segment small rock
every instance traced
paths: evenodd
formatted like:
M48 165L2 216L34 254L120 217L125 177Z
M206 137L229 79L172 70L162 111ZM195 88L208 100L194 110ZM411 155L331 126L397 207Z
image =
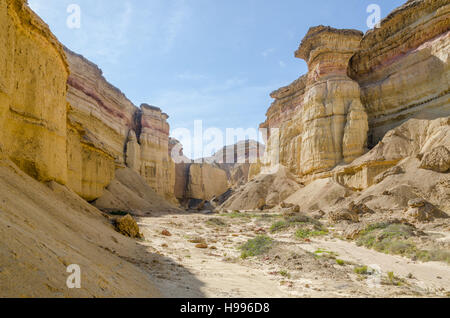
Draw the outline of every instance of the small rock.
M360 224L354 224L350 225L345 229L343 234L346 239L350 239L353 240L357 238L360 233L365 229L364 225Z
M329 213L328 217L332 222L347 221L353 222L355 223L359 222L359 217L357 216L359 215L354 212L347 209L341 209L343 210L333 211Z
M169 237L173 235L167 230L164 230L160 233L165 236L169 236Z
M311 217L317 220L318 220L322 219L325 214L325 212L321 210L314 212L311 214Z
M202 244L206 243L205 239L201 237L195 237L193 238L189 240L187 240L191 243L195 243Z
M266 202L264 198L263 198L259 199L259 200L257 204L257 209L263 211L266 205Z
M257 234L262 234L266 233L266 230L262 228L259 228L254 231L256 235Z
M207 249L208 247L208 245L204 243L200 243L195 246L195 247L199 249Z
M412 208L416 208L423 207L428 203L427 201L421 198L416 198L418 199L413 199L408 201L408 206Z
M430 222L437 218L446 218L449 216L438 209L432 204L423 199L415 199L409 201L408 204L410 208L405 212L407 218L414 222L414 221L419 222Z
M367 207L368 206L362 203L356 204L355 202L351 202L348 207L349 210L357 214L357 215L372 214L374 213L374 211Z

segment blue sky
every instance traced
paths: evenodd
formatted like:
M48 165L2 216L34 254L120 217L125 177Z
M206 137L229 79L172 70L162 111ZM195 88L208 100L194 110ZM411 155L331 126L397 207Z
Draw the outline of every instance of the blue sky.
M265 114L272 101L269 95L272 91L291 82L307 71L305 62L294 57L294 53L309 27L321 24L341 28L355 28L366 32L367 6L372 3L380 4L383 17L406 0L323 0L317 1L303 0L96 0L29 0L30 5L49 25L53 32L63 44L97 64L102 69L107 80L124 92L131 101L138 105L145 102L160 107L171 116L169 120L172 128L184 127L192 129L194 120L203 120L204 128L215 127L222 129L236 127L255 128L265 120ZM69 29L66 24L68 5L75 3L81 7L81 29Z

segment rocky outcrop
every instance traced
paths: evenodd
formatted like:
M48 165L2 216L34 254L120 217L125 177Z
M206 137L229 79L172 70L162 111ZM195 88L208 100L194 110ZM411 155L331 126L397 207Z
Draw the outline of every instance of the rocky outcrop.
M328 27L320 26L310 29L296 53L296 57L304 59L308 64L309 72L288 86L275 91L271 95L275 100L267 114L267 120L260 128L269 128L268 149L264 164L271 165L279 163L290 168L298 177L329 170L342 162L350 162L365 152L366 136L368 128L367 117L360 99L360 90L358 84L347 76L347 70L348 62L359 46L362 36L361 32L354 30L339 30Z
M361 98L369 116L370 128L370 141L373 146L390 130L411 118L432 119L450 114L449 79L450 26L449 22L450 4L447 0L411 0L393 12L381 22L381 27L368 32L361 41L361 47L352 58L349 65L349 75L361 85Z
M0 4L0 68L0 124L2 128L0 134L1 148L5 156L13 160L21 169L34 178L41 181L55 181L65 184L67 180L66 123L67 104L66 99L66 83L69 72L63 48L50 31L47 25L29 9L24 0L3 0Z
M328 170L343 161L348 163L364 153L368 128L367 116L361 103L359 85L346 75L348 62L358 48L362 36L361 32L353 30L339 30L328 27L319 26L315 28L311 28L296 53L296 57L301 58L307 61L309 70L305 95L302 108L303 115L302 120L303 127L301 147L302 153L300 160L301 172L304 175Z
M169 128L166 115L145 105L140 109L134 106L120 91L105 80L100 69L93 63L63 47L51 33L47 25L28 8L26 1L8 0L0 3L1 28L0 39L0 55L5 62L0 67L0 121L3 128L0 136L2 155L12 160L25 172L39 181L56 181L67 186L85 199L91 201L101 196L105 187L113 180L116 168L128 165L140 173L159 194L169 199L174 199L173 192L175 178L174 165L168 153L168 142Z
M167 199L175 202L174 192L175 182L175 164L169 154L169 132L170 128L167 120L169 116L156 107L145 104L142 104L140 113L137 118L139 128L138 132L141 156L141 174L150 186L155 189L157 193L163 196Z
M266 156L262 162L251 167L249 174L253 176L281 163L306 183L315 179L331 177L330 171L337 166L350 164L367 151L366 146L373 147L392 129L412 118L431 119L450 116L448 51L450 43L450 36L448 20L450 5L447 1L410 0L382 21L381 27L370 31L365 35L355 30L340 30L322 26L310 28L295 56L308 62L308 73L291 84L272 93L275 100L267 113L267 121L260 126L269 129ZM384 158L366 165L357 173L362 179L354 184L358 189L370 186L376 176L397 164ZM397 160L404 158L399 150ZM336 178L343 179L339 173Z
M229 145L224 147L211 156L212 157L205 158L201 161L208 163L227 164L232 165L249 163L253 163L257 162L259 158L263 156L265 151L265 146L258 142L253 140L246 140L244 141L240 141L233 145Z
M424 158L431 155L435 149L446 148L450 147L450 117L433 120L434 121L413 119L398 127L388 132L381 142L368 153L354 161L352 164L334 169L331 174L337 182L351 188L360 190L365 189L383 180L386 176L393 175L397 175L403 173L400 167L394 170L390 169L395 166L402 160L409 157L419 157ZM444 160L441 167L445 166ZM438 165L440 160L436 160Z
M125 166L124 146L127 142L128 135L133 133L134 117L137 109L121 92L106 81L98 67L81 56L65 49L71 72L68 81L68 88L67 99L70 105L67 117L68 127L68 140L67 145L68 155L69 186L77 193L87 200L93 200L101 196L105 187L109 184L114 177L116 166Z
M445 146L439 146L430 151L423 155L421 162L420 168L434 171L444 173L448 172L450 169L450 150Z
M229 197L220 207L219 209L231 211L237 210L241 211L246 210L260 210L273 208L278 205L300 188L300 186L297 182L295 176L290 173L287 168L280 166L278 170L271 174L261 174L251 180L246 184L239 188L233 193Z
M100 210L108 213L121 211L129 213L133 215L142 216L148 216L155 212L178 212L177 208L158 194L146 181L138 172L130 168L120 168L116 170L115 177L103 192L102 196L93 202L92 204Z
M209 164L191 164L189 167L189 174L186 194L186 198L193 199L204 200L208 201L217 196L221 195L227 191L229 187L228 183L228 179L225 171Z
M257 162L264 153L264 145L252 140L248 141L242 141L230 146L226 146L211 156L203 159L193 161L184 156L182 145L176 140L172 138L169 149L172 156L176 162L175 185L175 194L176 198L183 202L191 200L204 200L208 201L221 196L229 189L244 185L248 180L250 166L251 162Z
M68 82L68 91L67 98L70 105L68 113L68 141L67 145L68 153L69 186L76 192L84 198L91 201L102 196L104 188L109 185L114 178L116 169L127 166L141 174L150 186L160 195L174 202L175 167L168 153L169 141L169 126L167 122L168 116L158 108L144 104L139 109L119 90L107 82L99 68L85 58L66 49L67 56L71 72Z
M259 162L264 155L265 151L265 146L257 141L251 140L247 140L245 141L241 141L233 145L226 146L217 152L213 156L204 159L204 161L215 165L224 170L227 174L228 181L231 188L236 188L247 183L249 179L250 166Z

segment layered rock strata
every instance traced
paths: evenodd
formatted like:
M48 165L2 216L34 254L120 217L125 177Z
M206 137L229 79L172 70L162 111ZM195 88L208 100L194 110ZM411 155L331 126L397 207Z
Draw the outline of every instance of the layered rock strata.
M91 201L101 196L104 189L114 178L116 168L129 165L145 177L148 183L161 195L173 199L174 175L174 166L168 154L168 141L169 129L166 115L159 110L150 110L145 105L140 109L134 106L119 90L108 83L97 66L62 46L49 30L47 25L28 8L25 0L7 0L0 3L0 55L3 62L0 67L0 122L3 128L0 134L2 156L11 159L25 172L39 181L54 181L67 186L85 199Z
M369 31L364 36L356 30L339 30L322 26L311 28L296 53L296 57L304 59L308 64L309 72L291 84L272 93L274 101L267 113L267 121L260 126L269 129L266 156L261 164L252 166L249 173L253 176L267 168L282 164L305 182L328 176L334 167L351 163L366 151L366 145L372 149L387 132L412 118L433 119L450 115L448 51L450 43L450 5L448 1L410 0L382 21L380 28ZM378 164L372 163L359 168L358 175L365 175L357 184L357 188L370 186L375 176L396 164L382 159Z
M31 176L40 181L49 181L54 180L61 183L67 183L66 120L67 103L66 98L66 83L69 72L63 48L50 31L47 25L31 11L23 0L3 0L0 4L0 68L0 124L2 128L0 134L0 142L3 153Z
M209 201L215 197L221 195L227 191L229 187L228 183L228 179L225 171L210 164L191 164L189 168L188 182L187 186L186 197L192 199L196 199Z
M210 157L194 161L187 158L183 153L182 145L177 140L172 139L169 144L169 149L172 157L176 157L175 190L175 195L180 201L185 202L192 200L208 201L218 197L225 193L229 188L233 188L245 184L248 180L249 170L251 162L256 162L264 152L264 146L256 141L243 141L236 144L224 147L220 150Z
M347 76L347 68L349 60L358 48L362 36L361 32L354 30L339 30L328 27L321 26L310 29L296 53L296 57L304 59L308 63L309 73L290 85L271 94L276 100L267 113L268 119L260 128L270 128L268 143L268 160L266 164L273 165L279 163L288 167L298 175L302 176L325 171L331 169L341 162L348 163L364 153L366 144L366 136L368 129L367 117L360 99L360 91L358 83ZM274 134L273 128L279 128L278 132Z
M68 89L67 98L70 104L68 115L68 147L69 159L68 163L69 175L69 186L87 200L94 200L101 196L105 187L114 179L116 168L122 168L127 166L139 173L156 192L167 199L174 200L175 167L168 153L169 141L169 126L167 122L168 116L158 108L144 104L138 108L120 91L105 80L100 69L95 65L81 56L66 49L69 65L71 72L68 81Z
M450 4L448 0L411 0L391 13L387 18L382 21L381 27L367 32L361 42L361 47L352 58L349 65L349 75L361 85L361 98L369 116L370 128L370 141L373 146L384 137L386 132L411 118L432 119L450 114L450 76L448 59L450 50Z
M169 154L169 132L170 128L167 120L169 116L156 107L145 104L141 105L141 111L138 117L138 130L141 158L141 174L150 186L159 194L170 200L175 200L174 194L175 178L175 164Z

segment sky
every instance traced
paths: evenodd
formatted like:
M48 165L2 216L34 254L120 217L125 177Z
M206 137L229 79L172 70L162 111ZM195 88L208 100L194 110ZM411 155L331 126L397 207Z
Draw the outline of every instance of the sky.
M290 83L308 71L304 60L294 58L294 52L311 26L328 25L338 28L352 28L367 32L367 8L371 3L379 4L383 18L406 0L217 0L29 0L30 7L49 25L52 31L65 46L89 59L101 68L107 80L122 91L136 105L147 103L159 107L170 116L169 122L172 129L183 128L193 129L195 120L202 120L204 129L214 127L223 130L227 128L257 128L265 119L265 114L271 103L270 92ZM71 4L76 4L80 9L80 28L69 28L67 21L74 11L67 12Z

